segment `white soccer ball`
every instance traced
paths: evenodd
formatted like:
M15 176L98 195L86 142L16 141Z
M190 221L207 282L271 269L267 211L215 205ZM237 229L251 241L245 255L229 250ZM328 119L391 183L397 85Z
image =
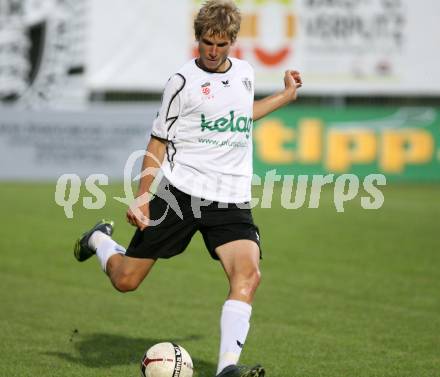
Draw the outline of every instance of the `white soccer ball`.
M159 343L153 346L146 351L141 361L141 375L145 377L192 377L193 373L193 364L190 355L182 346L169 342L162 342L164 343Z

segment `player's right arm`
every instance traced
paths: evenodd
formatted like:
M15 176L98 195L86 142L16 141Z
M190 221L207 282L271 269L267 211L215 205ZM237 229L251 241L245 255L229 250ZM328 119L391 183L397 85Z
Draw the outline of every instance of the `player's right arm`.
M149 215L149 202L147 199L151 194L150 188L163 161L166 151L167 141L152 136L149 142L143 159L142 170L140 182L135 202L129 208L126 214L127 220L131 225L136 226L141 230L145 229L148 225Z
M150 188L160 168L165 156L167 148L167 143L171 141L173 137L174 128L173 126L179 117L181 112L182 104L181 93L185 85L185 78L180 74L175 74L168 80L163 93L161 106L156 118L153 123L151 135L144 158L143 163L140 183L135 202L132 205L127 211L127 221L141 230L145 229L148 225L149 213L149 204Z

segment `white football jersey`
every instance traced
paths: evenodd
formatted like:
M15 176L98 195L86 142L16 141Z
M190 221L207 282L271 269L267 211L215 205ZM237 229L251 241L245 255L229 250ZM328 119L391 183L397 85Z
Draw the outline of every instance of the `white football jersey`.
M233 203L245 202L251 200L252 158L252 135L254 91L254 72L252 67L245 61L229 57L232 64L225 73L211 73L200 68L194 59L185 64L167 83L163 94L161 107L152 129L152 136L168 141L167 152L162 168L165 177L179 190L196 197L214 201Z

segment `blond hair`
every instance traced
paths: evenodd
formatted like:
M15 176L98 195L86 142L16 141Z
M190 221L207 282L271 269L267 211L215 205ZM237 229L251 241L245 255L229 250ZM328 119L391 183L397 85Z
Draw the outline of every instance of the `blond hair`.
M200 9L194 21L194 25L195 37L198 42L201 39L203 35L212 36L230 37L231 42L235 42L240 29L241 15L239 10L233 1L229 0L207 0Z

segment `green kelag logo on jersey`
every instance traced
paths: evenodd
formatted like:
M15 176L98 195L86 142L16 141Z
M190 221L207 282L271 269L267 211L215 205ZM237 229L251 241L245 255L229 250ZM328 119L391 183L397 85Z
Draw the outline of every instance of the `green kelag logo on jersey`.
M249 138L250 132L253 122L252 118L243 116L241 116L235 119L234 111L229 111L229 118L223 117L219 118L214 121L206 121L206 116L203 114L201 114L201 130L203 131L208 130L213 131L224 132L228 131L233 132L241 132L246 134L246 138Z

